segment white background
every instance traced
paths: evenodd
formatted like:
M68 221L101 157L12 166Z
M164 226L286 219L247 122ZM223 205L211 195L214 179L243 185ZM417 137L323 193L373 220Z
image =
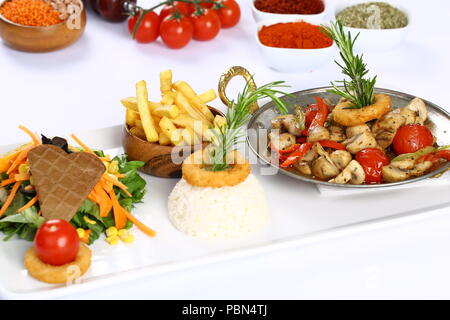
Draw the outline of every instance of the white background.
M338 68L331 61L320 69L306 74L282 74L267 68L259 55L255 42L255 24L251 14L249 0L241 0L242 20L237 27L222 31L215 40L203 43L191 42L188 47L177 51L169 50L159 42L141 46L129 38L126 24L110 24L89 13L86 31L82 39L72 46L61 51L44 54L21 53L0 45L0 107L1 113L0 144L9 144L27 139L16 127L21 123L38 132L60 135L119 124L123 121L123 111L118 101L124 97L133 95L135 81L147 79L151 97L158 98L158 73L163 69L172 68L175 80L187 80L199 92L216 87L221 72L231 65L243 65L255 74L257 83L261 84L276 80L285 80L295 91L329 84L330 80L341 79ZM264 255L157 276L115 287L109 287L66 298L94 299L280 299L303 298L450 298L450 249L450 214L390 228L345 237ZM448 110L448 76L450 72L448 15L450 2L442 0L402 0L402 4L411 10L411 29L404 46L392 51L364 54L371 70L378 75L378 86L401 90L432 101ZM157 1L141 1L143 6ZM215 107L223 108L220 102L216 100ZM243 85L237 80L233 87Z

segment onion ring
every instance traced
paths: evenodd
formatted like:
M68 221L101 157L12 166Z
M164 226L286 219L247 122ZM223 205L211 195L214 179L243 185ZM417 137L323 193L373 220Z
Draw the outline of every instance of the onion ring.
M231 167L225 170L219 171L211 171L207 170L207 165L204 165L206 161L202 161L203 152L200 150L190 155L183 163L182 170L183 178L191 185L199 187L208 187L217 188L229 186L234 186L244 181L250 173L251 167L247 160L236 151L233 152L234 161L232 161Z
M374 94L375 99L373 104L363 107L359 109L344 109L351 106L353 104L351 102L346 100L339 102L333 110L332 113L334 121L341 125L348 127L353 126L360 125L372 120L379 119L381 118L391 110L391 102L390 97L384 94Z

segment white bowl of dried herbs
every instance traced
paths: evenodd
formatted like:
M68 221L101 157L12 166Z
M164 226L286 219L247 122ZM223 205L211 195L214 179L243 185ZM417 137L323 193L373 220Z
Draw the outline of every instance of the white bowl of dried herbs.
M364 0L354 0L352 1L340 1L335 10L335 19L341 21L345 30L351 32L354 37L359 33L358 39L355 44L355 51L381 51L393 49L403 43L409 29L410 22L410 16L407 10L401 6L401 2L397 1L384 1L376 2Z

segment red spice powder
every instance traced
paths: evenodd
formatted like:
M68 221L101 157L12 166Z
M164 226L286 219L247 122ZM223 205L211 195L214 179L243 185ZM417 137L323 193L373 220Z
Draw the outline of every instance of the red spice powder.
M13 0L7 1L0 7L0 14L9 20L15 23L28 26L48 26L60 23L62 21L59 17L59 12L53 9L49 2L46 2L42 0Z
M272 47L287 48L310 49L315 49L328 47L332 45L333 41L320 30L320 27L306 22L300 21L302 22L280 23L269 26L265 26L259 31L258 36L262 44Z
M323 12L325 8L324 4L322 0L257 0L253 3L257 9L261 11L270 13L287 14L317 14Z

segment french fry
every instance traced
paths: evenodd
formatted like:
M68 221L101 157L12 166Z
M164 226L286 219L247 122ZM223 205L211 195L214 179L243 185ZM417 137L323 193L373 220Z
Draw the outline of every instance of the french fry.
M176 126L185 128L189 128L193 130L197 135L201 137L208 133L208 129L209 131L209 126L205 125L202 121L191 118L189 115L185 114L180 114L179 116L173 119L172 120L172 121Z
M183 144L184 141L183 136L182 134L184 129L177 129L172 132L170 139L173 145L175 145L175 146Z
M172 91L172 71L170 70L165 70L160 73L160 90L163 95Z
M140 119L138 113L130 109L126 109L126 124L131 127L134 126L135 126L136 121Z
M198 110L208 121L212 122L214 118L214 116L207 106L206 105L195 92L190 86L189 84L183 81L179 81L175 83L174 82L173 86L176 90L176 91L181 93L187 98L188 102Z
M177 92L175 99L175 104L182 110L194 119L199 120L205 123L208 127L212 125L211 124L206 117L193 107L190 104L188 100L181 92Z
M143 80L136 84L136 88L137 104L145 134L148 141L151 142L155 142L159 140L158 134L156 131L154 122L149 109L148 98L148 93L146 85L146 82Z
M212 89L209 90L199 95L200 98L203 103L206 104L216 99L217 97L217 96L214 90Z
M191 128L184 128L182 132L182 135L184 140L188 145L192 145L201 143L201 141L199 138Z
M144 130L140 128L136 127L133 127L129 129L129 132L133 135L138 137L144 140L146 140L146 136Z
M170 138L171 142L175 145L177 145L183 139L180 132L179 134L174 133L178 130L177 129L173 122L167 117L162 117L162 118L159 123L159 126L163 134Z
M124 107L128 109L126 110L131 110L135 112L139 112L139 110L137 104L137 98L133 97L127 97L129 98L122 99L121 102ZM147 102L150 112L161 105L160 103L157 103L150 101Z
M171 141L169 137L167 137L167 135L163 132L162 131L159 135L159 144L164 146L166 145L170 145L171 143Z
M162 94L162 98L160 102L163 105L170 105L174 104L175 96L175 92L171 92L173 91Z
M165 106L161 106L154 109L152 113L155 115L162 117L167 116L165 117L172 118L176 118L179 114L180 113L179 110L176 105L169 105Z

